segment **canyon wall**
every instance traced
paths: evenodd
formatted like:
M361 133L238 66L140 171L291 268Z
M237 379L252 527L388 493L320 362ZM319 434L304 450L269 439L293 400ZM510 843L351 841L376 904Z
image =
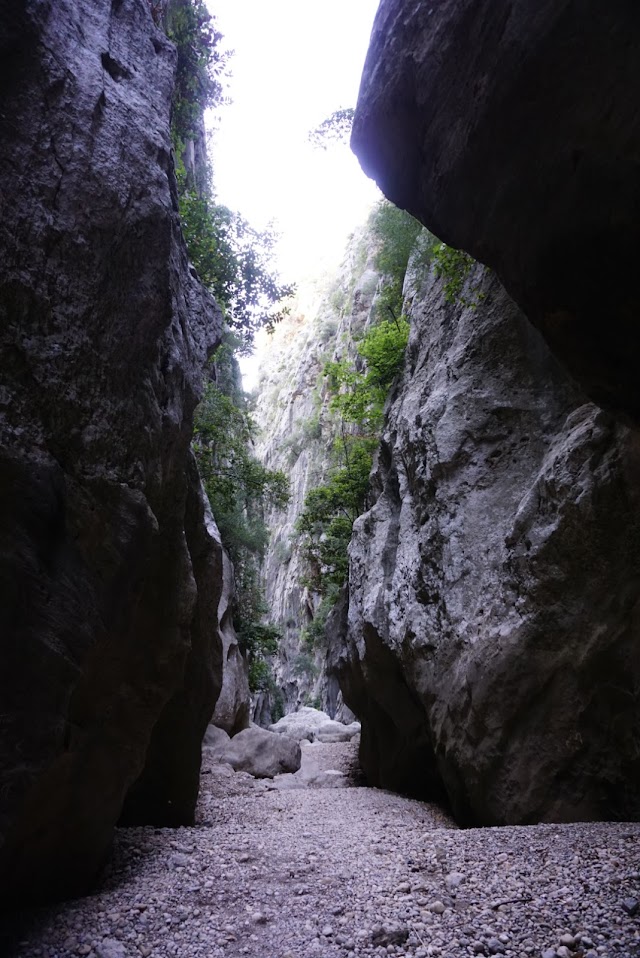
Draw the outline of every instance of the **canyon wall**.
M0 680L1 687L0 882L2 902L62 896L84 892L102 864L126 796L129 822L189 823L195 806L202 734L214 707L221 680L221 644L216 632L223 552L209 522L190 446L192 414L199 395L203 364L219 338L221 314L195 277L180 232L169 133L175 50L153 23L147 0L115 0L107 5L73 0L4 0L0 4L0 155L2 216L0 220L0 351L3 371L0 392L0 583L3 611Z
M494 275L479 265L472 268L456 302L449 302L433 270L420 264L409 272L404 290L412 328L403 374L394 386L372 481L375 505L355 522L350 550L349 609L337 610L330 658L348 703L362 722L361 762L370 784L448 800L461 824L505 824L605 818L638 819L640 803L635 785L640 774L640 438L583 397Z
M363 721L362 758L370 782L448 798L460 822L490 824L590 818L639 818L636 783L640 772L640 538L638 524L639 440L636 426L640 415L637 363L640 323L635 261L640 238L640 122L635 105L640 84L640 10L625 3L577 7L569 2L416 3L382 0L376 17L353 125L352 148L390 200L413 214L438 237L496 270L494 275L476 266L459 301L449 302L433 272L410 285L412 332L404 373L390 407L373 480L377 503L355 523L350 553L349 609L342 615L343 643L334 643L333 658L346 698ZM558 367L544 340L567 370Z
M307 493L324 480L331 466L336 425L329 409L330 398L324 378L324 365L354 352L354 340L370 323L379 277L373 266L375 241L368 227L362 227L355 233L346 250L344 261L334 277L303 286L291 316L259 347L261 361L255 415L262 434L256 451L267 468L283 470L290 480L291 497L286 510L273 510L267 518L271 534L263 568L268 615L282 633L278 654L272 662L276 691L257 696L255 718L265 724L300 705L312 705L351 718L351 713L345 712L336 678L325 674L326 647L304 639L306 631L318 613L322 599L305 584L308 572L295 527Z

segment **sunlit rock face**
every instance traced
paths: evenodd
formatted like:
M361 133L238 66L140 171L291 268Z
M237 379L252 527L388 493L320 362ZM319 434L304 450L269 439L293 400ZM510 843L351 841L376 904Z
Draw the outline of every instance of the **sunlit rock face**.
M0 585L3 603L0 654L0 883L1 902L68 895L85 889L100 867L129 787L142 774L132 819L188 822L195 804L201 739L220 685L220 647L212 642L221 580L221 547L207 529L199 479L189 451L190 428L204 360L219 334L220 313L192 275L179 230L168 127L175 55L142 0L0 0L0 157L2 204L0 223L0 430ZM160 755L165 775L153 765Z
M463 248L496 271L506 287L593 400L640 420L640 383L637 360L640 343L640 297L637 279L637 252L640 247L640 113L637 108L640 91L640 6L625 1L579 7L567 0L502 0L441 3L382 0L374 28L355 117L352 144L363 166L392 201L411 212L448 244Z
M412 331L403 375L395 388L373 477L375 505L356 521L350 551L349 609L333 625L347 633L342 647L333 642L332 657L346 700L362 722L361 761L370 784L448 799L460 823L503 824L606 818L636 819L640 814L640 753L640 443L636 434L590 403L573 387L543 341L492 274L476 266L463 293L470 305L447 304L432 272L416 269L408 286Z

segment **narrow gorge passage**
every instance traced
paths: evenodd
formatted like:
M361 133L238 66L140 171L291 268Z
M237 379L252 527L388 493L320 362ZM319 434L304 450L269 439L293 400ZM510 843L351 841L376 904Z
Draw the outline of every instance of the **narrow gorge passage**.
M528 0L326 0L322 5L279 0L0 0L0 958L640 958L640 404L637 251L640 247L640 5Z
M205 758L197 827L172 830L144 828L118 830L114 858L102 888L89 896L42 912L9 951L17 958L71 958L90 955L99 958L224 958L286 958L368 956L440 956L485 955L631 958L640 953L637 924L629 913L637 876L638 824L585 824L458 830L440 808L369 787L280 789ZM314 745L305 749L320 767L352 772L357 763L354 744Z

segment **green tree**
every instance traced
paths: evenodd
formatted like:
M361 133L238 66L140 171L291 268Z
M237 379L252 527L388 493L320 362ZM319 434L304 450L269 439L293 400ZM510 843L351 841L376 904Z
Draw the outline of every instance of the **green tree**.
M302 541L303 553L308 569L307 584L322 596L345 582L348 571L347 549L354 521L365 507L369 476L375 442L363 437L345 435L342 440L342 454L336 456L343 464L334 466L326 482L310 491L305 498L304 507L296 524L296 530Z
M246 552L262 557L269 536L263 518L265 501L276 508L285 506L289 497L288 480L282 471L267 470L251 452L256 427L247 410L219 389L214 382L206 384L204 396L196 412L194 447L200 471L223 541L235 564L241 566Z
M324 595L346 581L348 570L347 550L354 522L366 506L369 476L383 418L383 409L389 389L402 364L410 326L403 316L398 321L384 321L371 328L356 344L357 358L326 363L325 370L332 395L330 406L337 415L337 436L334 446L334 463L326 482L308 493L295 529L303 542L303 551L308 569L308 582L316 592Z
M207 172L196 183L184 165L185 143L200 136L204 109L225 104L224 82L231 53L221 48L222 35L202 0L170 0L165 15L166 32L177 48L176 79L172 104L172 138L175 154L180 220L190 258L201 280L223 307L227 326L237 332L236 349L250 353L255 333L262 326L270 328L287 312L281 303L295 291L294 285L282 283L272 267L274 246L278 237L272 228L256 230L239 214L216 202Z
M343 144L349 141L355 112L353 108L341 108L335 111L316 128L308 134L308 139L315 147L326 150L330 144Z
M272 228L256 231L244 218L185 184L180 195L180 213L182 229L191 260L201 280L225 309L225 323L237 333L236 350L242 353L251 352L254 335L260 327L271 328L288 312L282 301L294 294L295 285L281 283L272 268L271 261L277 237Z
M268 612L260 579L259 566L268 543L269 533L264 520L265 507L283 507L289 499L289 482L283 472L266 469L251 452L256 429L238 384L237 364L231 348L227 342L216 359L217 382L208 382L196 415L193 447L205 488L225 547L234 565L236 591L233 608L233 616L241 647L250 664L262 660L275 652L280 632L265 619Z
M417 238L422 230L422 225L409 214L383 199L373 211L370 220L371 229L379 244L374 261L375 268L384 278L383 288L378 299L378 315L385 319L396 319L402 314L402 295L404 280L410 256L415 247Z
M209 12L203 0L169 0L164 6L164 24L167 35L176 46L177 58L174 91L172 101L172 131L175 145L182 143L198 134L204 109L220 106L224 101L224 79L227 73L231 52L222 49L221 44L223 37L217 27L215 19ZM152 11L157 19L161 4L152 2Z

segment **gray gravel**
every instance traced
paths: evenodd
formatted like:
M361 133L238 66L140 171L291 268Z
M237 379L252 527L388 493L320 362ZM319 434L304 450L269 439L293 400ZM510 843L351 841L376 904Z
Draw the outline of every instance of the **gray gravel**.
M479 955L555 958L636 958L640 955L640 824L610 823L458 830L440 808L365 787L277 791L227 767L210 765L204 771L198 826L190 829L127 829L117 833L114 858L100 892L84 899L24 916L12 954L26 958L141 958L249 956L253 958L347 958L374 955L456 958ZM356 774L352 745L315 745L320 764Z

